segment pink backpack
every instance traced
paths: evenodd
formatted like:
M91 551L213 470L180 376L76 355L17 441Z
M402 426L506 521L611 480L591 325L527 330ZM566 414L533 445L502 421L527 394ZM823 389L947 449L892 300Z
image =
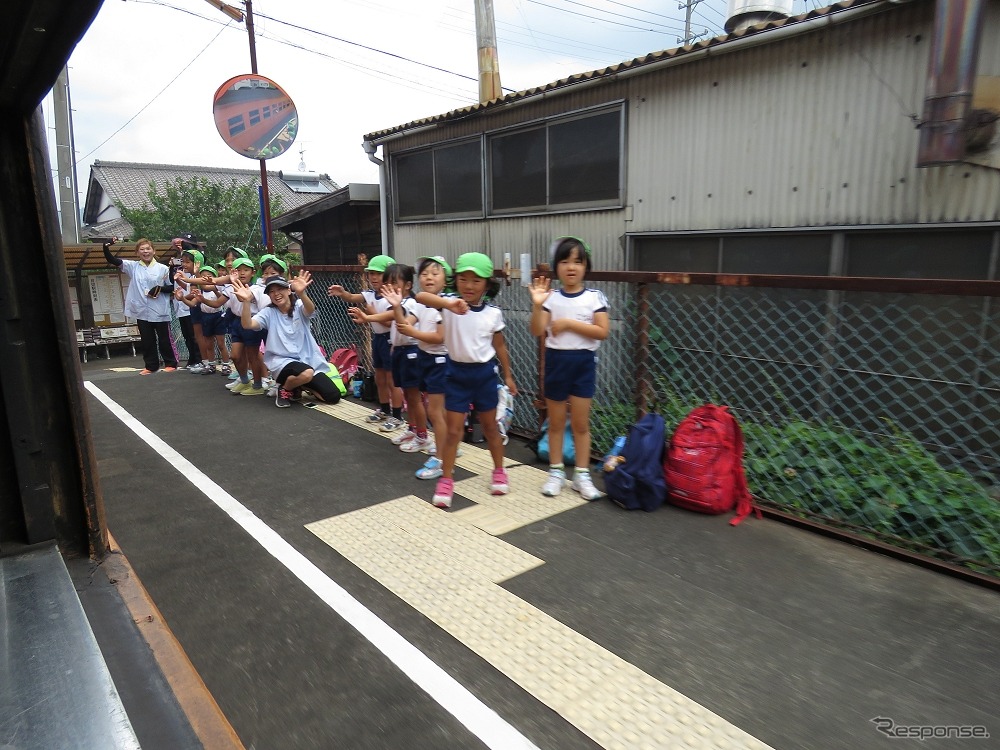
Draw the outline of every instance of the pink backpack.
M667 498L670 503L686 509L709 514L726 513L735 507L736 515L730 522L733 526L740 523L754 508L747 484L742 462L744 449L743 436L739 425L727 407L708 404L696 408L681 421L671 438L664 456L663 470L667 486Z
M359 366L356 346L352 344L350 347L337 349L333 352L328 361L337 367L345 383L351 380L352 376L357 372Z

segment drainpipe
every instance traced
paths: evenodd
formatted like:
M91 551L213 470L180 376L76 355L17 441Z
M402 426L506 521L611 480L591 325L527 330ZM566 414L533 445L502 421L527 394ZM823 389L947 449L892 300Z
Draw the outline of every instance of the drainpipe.
M380 224L381 240L381 251L383 255L390 255L389 250L388 217L387 212L388 204L386 186L386 167L384 161L376 157L375 153L378 147L369 140L364 140L362 146L368 156L369 160L379 167Z
M984 0L937 0L933 36L928 67L928 82L920 131L916 167L923 167L961 162L966 154L967 119L971 113L971 107L981 33Z

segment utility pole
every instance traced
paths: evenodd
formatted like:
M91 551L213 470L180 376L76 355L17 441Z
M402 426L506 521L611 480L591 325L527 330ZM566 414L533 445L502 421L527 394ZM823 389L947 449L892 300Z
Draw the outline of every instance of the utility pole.
M678 10L685 10L685 17L684 38L677 38L678 43L682 45L686 45L709 33L706 28L700 33L692 35L691 30L691 21L694 8L705 0L685 0L687 1L678 5Z
M68 68L64 66L57 79L53 91L53 111L55 123L58 196L63 244L78 244L80 240L79 233L79 200L77 190L77 181L68 72Z
M478 57L479 83L479 103L485 103L502 97L496 39L494 14L492 0L475 0L475 11Z
M273 251L273 243L271 223L268 182L266 162L263 158L259 160L261 180L261 215L266 247L269 253ZM249 42L251 69L251 74L258 75L258 71L252 10L252 0L245 0L246 13L245 18ZM231 18L239 22L244 21L244 12L219 0L205 0Z

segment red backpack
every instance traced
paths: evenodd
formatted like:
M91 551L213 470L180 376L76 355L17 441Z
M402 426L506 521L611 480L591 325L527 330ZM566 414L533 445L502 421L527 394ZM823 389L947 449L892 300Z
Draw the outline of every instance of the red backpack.
M696 408L681 421L670 440L665 453L663 468L668 490L667 498L670 503L689 510L711 514L726 513L735 507L736 515L730 522L732 526L740 523L754 508L747 484L742 462L744 449L743 436L739 425L727 407L708 404Z

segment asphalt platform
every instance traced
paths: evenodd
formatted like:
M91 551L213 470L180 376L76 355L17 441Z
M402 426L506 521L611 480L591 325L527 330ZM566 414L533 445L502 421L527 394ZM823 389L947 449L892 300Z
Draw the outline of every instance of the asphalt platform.
M586 748L973 748L1000 747L1000 596L994 591L771 520L749 519L739 526L667 506L653 513L627 512L605 500L586 503L568 488L555 500L540 495L543 468L517 439L507 448L512 494L494 499L487 492L489 462L480 446L466 446L456 478L456 506L443 512L428 504L434 485L413 476L427 456L402 453L360 420L372 405L350 399L332 407L276 409L272 398L232 396L221 377L176 372L138 376L139 361L127 356L82 365L108 528L245 749Z

